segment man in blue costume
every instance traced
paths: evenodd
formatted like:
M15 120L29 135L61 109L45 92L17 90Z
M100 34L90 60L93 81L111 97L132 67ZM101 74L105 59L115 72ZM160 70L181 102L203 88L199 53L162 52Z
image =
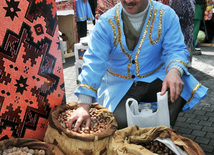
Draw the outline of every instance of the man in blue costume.
M75 1L76 7L76 17L77 29L78 37L78 41L80 41L80 38L88 36L87 35L87 20L91 21L95 20L91 10L91 8L89 4L88 0L77 0Z
M135 99L139 102L153 102L157 101L156 93L160 91L162 96L168 89L170 96L169 100L170 122L173 127L180 111L186 111L190 109L202 99L206 96L207 88L201 85L188 71L187 67L189 54L186 48L183 35L180 27L179 20L175 12L170 7L151 0L121 0L121 2L100 17L95 26L89 40L88 49L84 55L84 61L81 74L78 78L79 84L75 92L78 97L78 108L69 119L69 128L71 128L71 124L76 121L74 129L76 131L82 122L86 120L86 126L90 127L90 118L89 114L90 104L97 101L100 104L106 107L115 114L118 123L119 129L127 127L127 123L125 105L126 100L131 97Z

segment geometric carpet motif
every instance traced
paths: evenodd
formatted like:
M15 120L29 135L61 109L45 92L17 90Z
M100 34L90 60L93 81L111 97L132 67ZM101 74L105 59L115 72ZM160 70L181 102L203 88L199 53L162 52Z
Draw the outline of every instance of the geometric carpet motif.
M45 132L47 128L49 115L54 109L57 106L65 103L65 94L62 61L60 47L59 48L58 30L55 1L53 0L1 0L0 11L0 82L0 140L20 137L27 138L31 138L43 140Z

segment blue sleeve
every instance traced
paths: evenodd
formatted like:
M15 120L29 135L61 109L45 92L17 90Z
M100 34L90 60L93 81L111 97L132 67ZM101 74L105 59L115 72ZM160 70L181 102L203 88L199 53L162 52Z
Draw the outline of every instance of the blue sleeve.
M163 11L166 11L163 17L163 21L164 36L162 45L163 51L163 57L166 67L166 72L168 72L170 68L174 65L177 65L181 67L184 71L184 73L188 75L189 73L187 70L188 58L190 55L184 42L184 37L182 32L181 29L178 16L176 14L173 9L167 9Z
M88 95L93 97L95 100L97 96L97 89L99 88L102 79L107 70L107 63L112 44L112 40L111 40L113 33L111 28L110 25L107 20L100 17L100 18L96 23L95 28L93 29L89 38L88 49L85 53L83 57L83 64L82 71L78 78L78 82L79 82L77 89L75 91L75 95L82 94ZM95 101L94 99L93 102Z

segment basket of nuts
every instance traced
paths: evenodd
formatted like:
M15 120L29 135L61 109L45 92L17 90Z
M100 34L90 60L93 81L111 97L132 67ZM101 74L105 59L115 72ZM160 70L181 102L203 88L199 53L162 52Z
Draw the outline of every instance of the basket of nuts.
M120 154L127 155L133 154L136 155L158 155L156 154L163 155L205 155L205 154L198 144L191 140L182 136L177 134L172 128L167 128L169 127L162 126L147 128L140 128L137 126L129 126L129 127L119 130L116 131L113 136L110 142L111 145L110 145L108 153L111 155L122 155Z
M0 141L0 154L5 155L64 155L64 154L56 145L47 143L36 139L24 138L12 138L14 139L9 139Z
M50 114L48 127L46 131L44 141L51 143L57 144L60 149L66 154L89 154L93 155L100 154L98 155L106 154L108 150L109 146L109 142L112 136L117 129L117 124L116 119L113 113L106 108L97 103L92 103L89 111L91 119L91 124L89 129L86 129L83 122L80 127L76 132L72 130L68 129L68 117L72 115L72 112L77 109L77 102L73 102L67 104L56 107L54 111Z

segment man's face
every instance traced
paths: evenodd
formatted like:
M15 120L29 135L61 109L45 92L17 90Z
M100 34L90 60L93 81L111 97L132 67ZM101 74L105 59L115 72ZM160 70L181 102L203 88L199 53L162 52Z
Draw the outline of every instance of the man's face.
M139 13L143 11L147 5L148 0L121 0L121 2L123 6L123 7L128 13L133 14Z

